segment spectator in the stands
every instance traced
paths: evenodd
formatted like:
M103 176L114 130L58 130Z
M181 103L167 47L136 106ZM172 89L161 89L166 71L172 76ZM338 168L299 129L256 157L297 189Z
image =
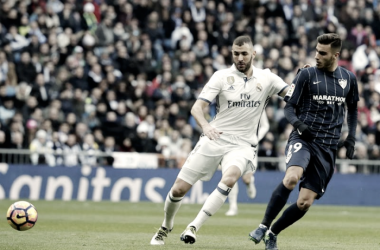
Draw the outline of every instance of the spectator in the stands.
M81 157L81 164L85 165L92 166L92 167L97 166L97 155L99 151L99 147L96 143L93 135L89 133L85 135L83 142L81 146L81 151L82 149L83 154Z
M6 132L4 130L0 130L0 149L9 148L9 142L8 144L7 139Z
M49 88L47 87L45 83L44 76L42 73L38 73L34 82L34 85L31 90L30 95L36 97L36 98L38 102L39 106L44 108L48 106L50 102Z
M8 31L7 35L6 36L6 40L7 38L9 42L10 40L10 45L13 53L17 55L21 52L23 48L29 45L29 41L23 36L18 33L18 31L17 26L11 26ZM12 10L13 13L16 10Z
M115 112L114 111L110 111L106 113L106 117L102 124L102 131L104 136L107 137L113 137L118 145L120 145L123 139L121 136L123 133L123 128L121 123L117 120L117 116Z
M262 141L261 146L260 144L259 150L257 154L258 157L276 157L277 155L276 149L274 143L273 138L267 134ZM259 169L262 170L269 170L271 171L278 170L277 168L277 164L269 162L260 162L259 165Z
M0 84L4 83L9 86L16 86L18 82L16 73L15 64L12 62L8 61L6 53L0 49ZM1 44L0 47L1 49Z
M19 149L24 150L22 149L27 149L28 147L24 142L24 137L22 133L18 131L11 134L11 140L9 148L12 149ZM23 155L22 155L15 153L10 153L12 154L8 154L6 163L7 162L9 164L26 164L30 163L30 160L26 157Z
M137 130L137 137L132 140L132 147L134 148L136 152L143 153L153 153L157 152L157 142L154 138L149 138L148 134L149 132L149 126L147 122L143 121L138 125Z
M67 137L67 141L64 143L63 148L63 161L65 166L70 167L77 166L81 163L79 159L83 154L83 153L80 146L77 142L77 138L75 134L76 133L69 133Z
M101 151L108 155L101 161L101 163L102 165L111 166L113 165L114 159L112 155L112 153L119 150L119 149L116 145L114 137L110 136L104 138L104 143L101 147Z
M10 119L15 115L16 111L16 109L14 105L14 97L4 96L0 98L2 99L0 102L0 122L4 124L7 124Z
M257 53L255 67L266 68L279 75L289 84L295 76L297 69L308 63L313 64L316 37L325 32L337 32L343 40L340 63L355 73L363 102L359 112L362 118L358 139L371 148L371 134L375 133L376 145L380 146L379 132L380 108L379 104L380 54L378 47L380 39L380 4L376 1L313 1L303 0L235 1L231 0L217 1L168 1L138 1L126 0L113 3L88 0L76 3L53 0L49 1L14 2L8 1L0 7L0 105L4 107L3 96L14 96L14 108L24 116L25 142L30 143L38 130L51 124L49 130L58 131L59 137L63 139L72 131L61 132L60 127L68 127L63 118L74 112L76 125L82 122L87 125L87 133L92 133L100 147L104 144L102 125L110 111L116 112L116 123L122 127L127 112L138 118L128 132L115 142L116 150L133 151L134 138L138 136L136 125L154 117L150 125L149 136L158 141L162 135L171 137L173 131L179 130L181 139L198 137L200 132L190 113L191 105L215 70L229 67L232 62L228 41L238 35L249 34L254 41ZM282 102L270 98L267 107L272 117L270 129L274 136L273 143L274 148L281 156L282 145L292 127L284 122ZM36 75L47 88L47 100L40 97L41 92L36 83ZM210 120L215 116L215 103L209 106Z
M84 68L80 66L76 68L76 69L73 76L71 77L69 81L73 86L75 89L78 88L85 92L88 92L89 90L88 82L86 73L85 75L84 72Z
M33 165L41 164L44 165L55 166L55 158L53 154L52 147L52 143L47 136L47 135L46 131L42 130L38 130L36 134L36 138L32 141L29 147L29 148L31 152L30 158Z
M16 64L16 71L18 82L25 82L30 85L35 81L37 73L36 69L31 60L31 57L29 52L25 51L21 53L21 55L20 62Z

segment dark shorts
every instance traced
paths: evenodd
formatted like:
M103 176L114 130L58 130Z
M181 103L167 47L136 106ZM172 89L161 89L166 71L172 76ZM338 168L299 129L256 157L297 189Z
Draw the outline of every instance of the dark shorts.
M287 169L291 166L300 166L305 170L299 186L313 191L318 194L317 199L323 196L328 184L332 177L334 172L336 155L336 150L318 144L314 142L307 142L300 138L298 134L294 133L291 133L285 150L286 160L285 160Z

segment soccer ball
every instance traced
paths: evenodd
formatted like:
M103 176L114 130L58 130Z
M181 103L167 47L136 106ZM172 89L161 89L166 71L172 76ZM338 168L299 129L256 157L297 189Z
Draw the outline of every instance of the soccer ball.
M9 225L16 230L23 231L30 229L34 226L37 221L38 215L36 208L30 203L26 201L18 201L16 202L10 206L7 212L7 220Z

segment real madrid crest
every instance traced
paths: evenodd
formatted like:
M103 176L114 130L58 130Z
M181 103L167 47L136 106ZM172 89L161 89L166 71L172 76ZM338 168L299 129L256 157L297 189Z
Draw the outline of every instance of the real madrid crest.
M261 84L259 83L257 83L256 86L256 90L257 92L261 92L262 90L263 89Z
M230 86L231 85L233 84L235 80L233 76L228 76L227 78L227 82Z
M340 86L344 89L347 85L347 79L339 79L338 82Z

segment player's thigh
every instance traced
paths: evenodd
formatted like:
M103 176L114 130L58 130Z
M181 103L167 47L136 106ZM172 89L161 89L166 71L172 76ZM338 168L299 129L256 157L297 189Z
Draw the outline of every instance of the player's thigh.
M245 174L254 170L253 160L254 156L254 152L253 148L246 146L237 145L232 148L232 149L225 153L225 154L221 163L222 171L222 173L225 173L230 166L235 166L240 170L240 174L239 177Z
M192 185L194 185L198 180L207 181L211 179L217 169L222 158L222 156L208 156L197 153L192 155L190 161L186 161L177 177L183 180Z
M300 184L300 187L306 188L311 190L318 194L316 200L323 196L328 185L333 175L335 163L336 151L320 145L313 143L312 150L312 154L310 163L308 167L304 173L304 177Z
M222 159L224 151L224 142L220 140L211 140L204 136L199 141L189 155L180 172L178 177L190 184L193 185L196 181L201 180L207 181L212 177L219 165Z
M286 157L285 161L287 170L291 167L294 166L298 166L304 169L305 170L309 164L311 157L311 152L309 146L309 144L301 139L296 137L295 138L290 137L288 141L287 145L285 149L285 153Z

